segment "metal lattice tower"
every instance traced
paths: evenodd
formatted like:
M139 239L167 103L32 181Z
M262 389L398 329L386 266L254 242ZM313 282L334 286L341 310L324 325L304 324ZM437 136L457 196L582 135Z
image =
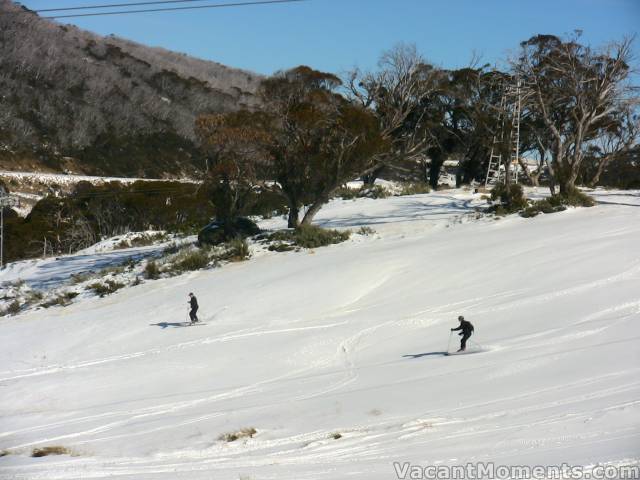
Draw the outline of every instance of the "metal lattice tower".
M505 85L500 103L498 121L500 125L499 131L494 135L491 150L485 182L485 189L503 180L507 170L506 163L503 159L503 150L507 128L509 133L508 146L511 178L514 182L518 183L518 170L520 154L520 129L522 88L520 79L518 77L514 85Z

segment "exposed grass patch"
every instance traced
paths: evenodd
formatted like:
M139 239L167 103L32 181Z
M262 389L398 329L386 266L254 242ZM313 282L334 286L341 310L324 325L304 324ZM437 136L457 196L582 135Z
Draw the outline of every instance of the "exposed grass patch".
M268 246L268 250L270 251L283 252L295 250L295 246L288 243L278 241Z
M159 278L160 274L160 269L156 261L152 260L147 262L144 268L144 274L145 278L150 279L155 279Z
M334 191L333 196L335 198L340 198L344 200L353 200L359 198L371 198L375 199L382 198L386 198L391 195L382 185L374 185L367 187L363 186L357 189L344 186Z
M239 439L246 438L252 438L257 432L255 428L251 427L252 428L245 428L235 432L231 432L220 435L218 438L221 441L229 442L233 442Z
M178 253L171 263L171 269L180 272L192 271L202 269L208 266L211 260L210 257L204 249L192 249L188 250L184 250Z
M111 294L124 287L124 284L110 279L106 279L103 283L97 282L89 285L88 288L101 297Z
M245 239L241 238L237 238L230 241L222 245L223 249L222 253L217 255L217 260L226 260L234 262L243 261L250 257L250 249L248 244Z
M71 455L72 453L68 448L60 446L47 446L49 447L35 448L32 450L31 457L41 457L53 455Z
M409 183L403 183L399 192L398 195L402 196L411 195L423 194L430 193L431 189L428 183L420 182L411 182Z
M362 226L361 228L356 231L357 234L367 236L372 235L376 233L375 230L370 227L366 226Z
M70 284L74 285L85 282L91 278L91 275L88 273L77 273L71 275L71 279Z
M114 249L123 249L130 248L147 246L162 242L168 240L168 235L163 232L160 232L151 234L145 233L131 237L131 238L122 240L114 246Z

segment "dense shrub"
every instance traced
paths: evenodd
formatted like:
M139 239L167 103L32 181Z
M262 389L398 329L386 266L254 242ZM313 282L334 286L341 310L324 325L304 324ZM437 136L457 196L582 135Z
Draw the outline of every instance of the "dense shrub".
M497 183L491 191L491 198L494 202L499 201L499 206L502 207L501 211L508 213L516 212L527 207L527 200L525 196L521 184L511 184L508 186L502 183Z
M198 235L198 242L203 245L218 245L239 238L246 238L257 234L261 231L256 224L250 219L242 217L238 217L232 221L227 223L221 220L217 220L212 222L201 230Z
M182 272L198 270L206 267L210 264L211 259L207 252L203 249L198 248L194 249L184 250L177 254L176 258L171 263L173 269Z
M111 294L124 287L125 285L110 279L108 279L103 283L97 282L89 285L88 288L98 295L102 297Z
M315 248L343 242L349 239L351 232L347 231L342 232L337 230L325 229L312 225L303 225L293 230L283 230L273 233L269 238L270 241L281 242L287 242L303 248Z
M526 218L533 217L541 213L548 214L566 210L567 206L586 207L590 207L595 205L595 201L589 196L578 190L573 190L567 195L553 195L550 197L540 200L534 202L520 213L520 215Z

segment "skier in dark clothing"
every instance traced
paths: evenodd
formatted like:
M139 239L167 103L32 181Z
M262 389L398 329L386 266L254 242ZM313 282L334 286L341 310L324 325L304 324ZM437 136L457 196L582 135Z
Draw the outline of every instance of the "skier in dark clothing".
M198 304L197 299L193 293L189 293L189 297L190 299L188 303L190 304L191 309L189 313L189 316L191 320L191 323L194 323L198 321L198 317L197 317L196 313L199 307Z
M468 339L474 331L474 327L470 322L465 320L463 316L459 316L458 319L460 323L459 327L450 329L452 331L456 331L460 330L462 331L458 334L462 336L460 350L459 348L458 352L465 351L466 347L466 343Z

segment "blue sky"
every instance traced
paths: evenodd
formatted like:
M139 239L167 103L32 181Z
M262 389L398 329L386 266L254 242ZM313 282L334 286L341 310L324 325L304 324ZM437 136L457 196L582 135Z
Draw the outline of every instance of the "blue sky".
M229 65L265 74L303 64L327 71L341 73L355 66L369 68L374 66L381 52L399 42L414 43L429 60L440 66L452 68L467 65L474 51L482 56L483 62L495 64L517 49L518 43L537 33L564 35L576 29L583 30L583 41L596 46L640 31L640 0L309 0L301 3L86 18L61 19L60 22L71 23L103 35L113 34L150 45L159 46ZM125 2L121 0L21 0L23 4L32 9ZM234 0L204 0L200 3L229 3ZM640 39L635 39L636 55L640 58Z

